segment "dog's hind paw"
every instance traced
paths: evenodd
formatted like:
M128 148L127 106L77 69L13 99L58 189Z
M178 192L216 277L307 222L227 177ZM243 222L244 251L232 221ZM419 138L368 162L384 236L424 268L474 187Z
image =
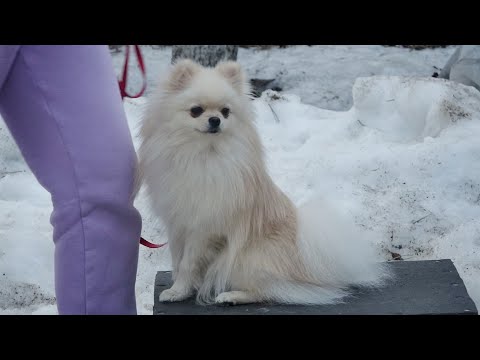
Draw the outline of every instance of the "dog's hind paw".
M182 301L190 297L192 293L185 291L179 291L171 288L165 290L160 294L159 299L160 302L177 302Z
M243 291L231 291L229 292L225 292L218 295L215 299L215 304L231 305L235 305L252 303L256 302L255 297L251 294L247 292Z

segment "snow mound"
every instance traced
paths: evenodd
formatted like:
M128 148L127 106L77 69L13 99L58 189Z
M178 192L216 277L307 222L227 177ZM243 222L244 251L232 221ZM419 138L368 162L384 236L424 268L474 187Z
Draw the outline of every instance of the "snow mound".
M391 141L421 141L427 137L437 137L441 131L457 121L471 119L473 115L480 111L480 92L474 88L442 79L432 78L415 78L391 76L359 77L355 82L353 87L354 111L358 121L365 125L379 130L386 134Z

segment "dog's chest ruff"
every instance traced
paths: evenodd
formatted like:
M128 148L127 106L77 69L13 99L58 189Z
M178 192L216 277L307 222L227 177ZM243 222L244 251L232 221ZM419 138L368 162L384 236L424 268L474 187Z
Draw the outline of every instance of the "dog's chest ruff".
M250 183L248 171L235 160L224 157L217 153L207 153L199 154L195 157L182 159L177 158L173 163L168 164L163 168L171 170L163 173L164 194L168 194L161 199L164 211L193 226L207 226L222 230L238 212L242 210L253 201L254 193L253 189L248 189Z

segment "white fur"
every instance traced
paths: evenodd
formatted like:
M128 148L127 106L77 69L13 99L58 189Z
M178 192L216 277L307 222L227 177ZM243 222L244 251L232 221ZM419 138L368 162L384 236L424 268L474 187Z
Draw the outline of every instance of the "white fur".
M160 301L180 301L196 293L198 302L203 304L218 303L236 304L265 301L299 304L326 304L340 301L347 295L349 286L380 286L388 276L383 266L377 263L367 241L362 241L351 227L340 223L341 218L333 213L332 208L320 200L316 200L298 209L274 183L266 171L263 156L263 150L255 125L248 84L239 65L233 62L220 63L216 68L204 68L188 59L175 64L150 101L142 123L137 191L142 182L146 185L154 210L166 225L173 266L174 285L160 295ZM220 133L206 133L210 116L217 116L222 120ZM193 118L190 113L191 106L200 106L206 110L200 117ZM227 119L222 116L221 109L226 106L232 110Z

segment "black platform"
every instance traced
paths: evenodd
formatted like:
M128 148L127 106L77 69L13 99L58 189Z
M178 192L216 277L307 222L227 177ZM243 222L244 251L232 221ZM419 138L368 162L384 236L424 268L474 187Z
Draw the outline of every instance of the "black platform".
M158 301L160 293L171 286L171 272L158 272L155 280L154 303L154 315L478 315L477 308L468 294L464 284L451 260L433 260L431 261L396 261L388 263L394 271L395 279L387 286L379 290L358 291L343 304L322 306L314 306L255 304L231 306L218 306L214 305L204 306L196 305L192 299L176 303L162 303Z

